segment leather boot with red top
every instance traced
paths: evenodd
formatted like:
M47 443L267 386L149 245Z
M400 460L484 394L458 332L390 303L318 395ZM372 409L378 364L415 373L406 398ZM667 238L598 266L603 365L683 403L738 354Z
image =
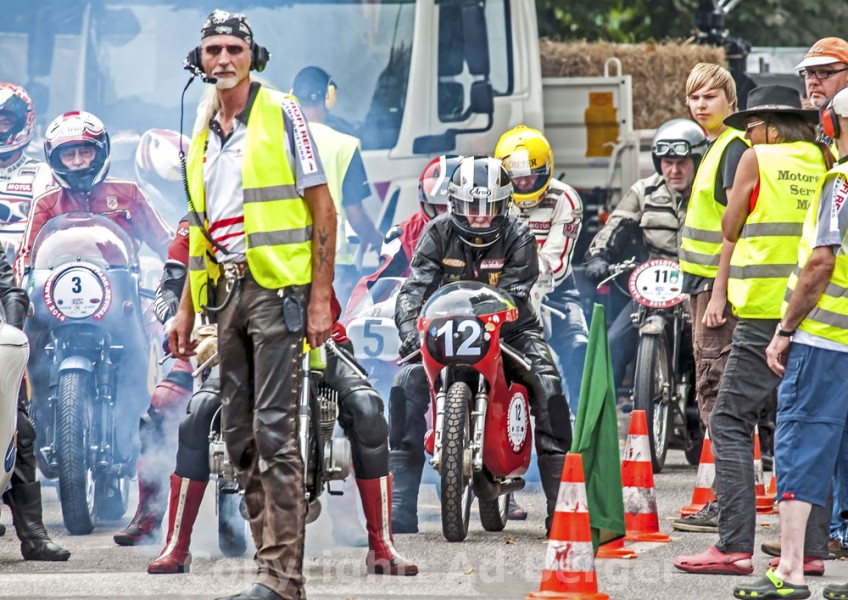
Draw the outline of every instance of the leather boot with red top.
M189 551L192 531L206 487L207 481L196 481L171 474L171 489L169 509L169 528L166 545L159 557L148 566L148 573L155 574L165 574L186 573L190 571L191 555Z
M368 573L407 576L412 576L418 574L418 567L400 555L394 545L391 530L392 475L373 479L356 479L361 498L366 519L369 547L366 563Z
M122 546L131 546L157 543L160 538L160 527L164 516L165 508L164 498L159 498L162 486L159 480L147 480L144 475L143 465L139 461L138 470L139 492L139 501L136 513L132 520L125 529L113 536L115 543Z

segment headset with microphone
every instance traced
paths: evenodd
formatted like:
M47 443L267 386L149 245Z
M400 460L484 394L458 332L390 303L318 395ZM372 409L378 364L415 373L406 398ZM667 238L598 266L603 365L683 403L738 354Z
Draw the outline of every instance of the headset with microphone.
M217 78L206 75L202 67L202 46L197 46L188 53L183 63L183 68L191 73L193 77L199 77L206 83L213 84L217 82ZM265 47L254 42L250 45L251 57L251 70L262 72L270 59L271 55Z

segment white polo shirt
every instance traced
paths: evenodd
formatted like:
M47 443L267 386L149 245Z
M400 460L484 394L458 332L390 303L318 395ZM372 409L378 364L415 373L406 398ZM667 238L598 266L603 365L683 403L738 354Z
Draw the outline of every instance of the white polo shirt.
M247 104L242 112L233 119L231 133L224 139L220 123L220 113L216 114L210 122L210 129L204 154L203 174L206 193L206 208L209 221L209 233L215 241L228 251L227 255L214 247L215 258L220 262L245 261L246 245L244 221L242 178L242 167L248 118L260 84L253 81ZM326 177L305 118L297 102L292 97L286 97L281 107L286 135L283 140L288 161L295 175L297 192L302 196L305 189L326 183Z

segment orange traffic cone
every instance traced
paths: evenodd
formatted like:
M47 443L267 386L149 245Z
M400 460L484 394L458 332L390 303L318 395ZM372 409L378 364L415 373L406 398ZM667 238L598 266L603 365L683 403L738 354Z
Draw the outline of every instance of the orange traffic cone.
M709 435L709 431L707 431L704 437L702 449L695 487L693 493L691 504L680 509L679 513L683 516L694 514L700 511L707 502L715 501L716 497L711 489L715 478L715 472L714 457L711 448L711 443Z
M758 426L755 426L754 435L754 468L755 484L756 506L756 512L760 514L775 514L774 501L776 494L769 496L765 488L764 472L762 462Z
M597 581L594 565L594 557L582 459L581 454L567 453L547 549L544 569L539 591L528 594L524 600L545 599L572 600L608 600L608 596L598 592Z
M646 415L645 410L632 410L628 435L626 440L622 462L622 479L625 514L626 541L670 542L670 537L659 532L659 526L655 488L654 484Z
M619 539L600 546L599 547L595 558L608 559L634 559L638 557L637 553L633 550L624 546L624 539Z

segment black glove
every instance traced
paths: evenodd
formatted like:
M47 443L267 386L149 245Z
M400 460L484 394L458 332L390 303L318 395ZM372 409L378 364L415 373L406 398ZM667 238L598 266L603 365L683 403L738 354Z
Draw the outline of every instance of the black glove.
M599 255L597 255L590 258L584 265L586 277L591 281L596 284L609 276L609 270L610 264L604 258Z
M401 341L399 349L399 354L401 358L405 358L420 349L419 335L417 331L409 331L400 335Z

